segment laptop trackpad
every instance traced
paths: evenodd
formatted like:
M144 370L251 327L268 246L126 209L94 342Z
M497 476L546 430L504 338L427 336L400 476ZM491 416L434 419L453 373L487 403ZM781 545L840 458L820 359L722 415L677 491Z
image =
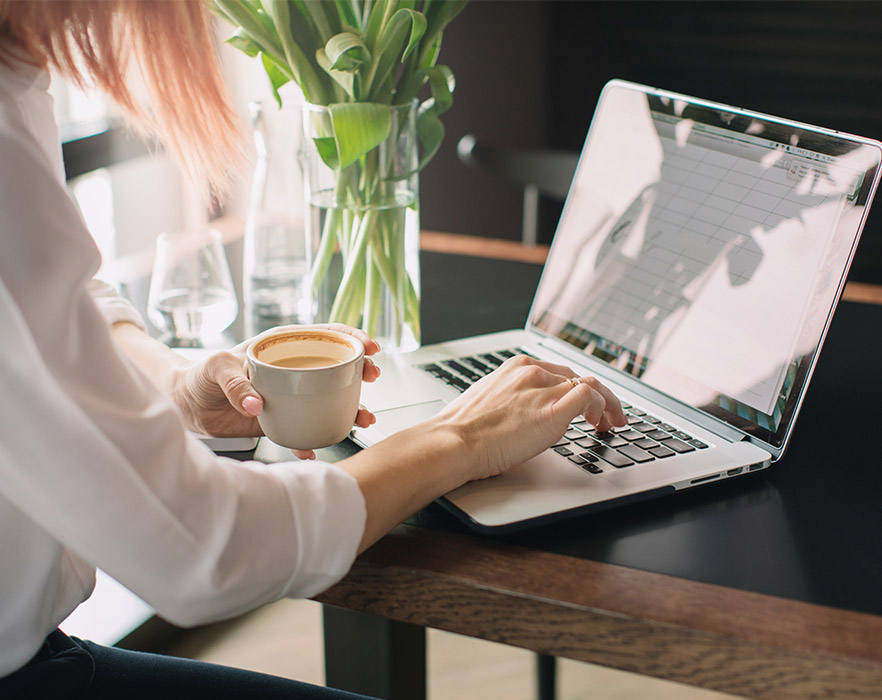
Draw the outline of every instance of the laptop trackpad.
M377 421L373 428L387 437L431 418L441 411L447 403L441 400L435 400L397 408L375 411Z

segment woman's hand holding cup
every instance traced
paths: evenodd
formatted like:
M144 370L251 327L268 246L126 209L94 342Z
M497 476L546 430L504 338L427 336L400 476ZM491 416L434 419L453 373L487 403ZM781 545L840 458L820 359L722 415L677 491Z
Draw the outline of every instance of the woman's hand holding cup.
M379 345L364 332L341 324L318 324L309 326L285 326L272 329L227 351L216 353L205 359L182 368L178 373L173 394L177 404L184 414L189 427L199 432L219 437L254 436L265 434L259 422L266 409L265 399L249 377L246 355L248 348L267 338L300 332L309 333L327 330L329 336L339 335L344 340L350 337L353 347L363 348L360 378L370 383L379 377L379 368L367 357L379 351ZM366 428L375 421L374 415L356 402L353 424ZM314 452L310 449L294 449L294 454L302 459L315 458ZM315 443L312 447L325 446Z
M316 448L336 444L346 437L357 420L366 349L363 341L354 333L341 331L330 327L288 327L261 334L246 348L246 362L251 383L264 400L264 409L258 417L261 429L274 442L304 454Z

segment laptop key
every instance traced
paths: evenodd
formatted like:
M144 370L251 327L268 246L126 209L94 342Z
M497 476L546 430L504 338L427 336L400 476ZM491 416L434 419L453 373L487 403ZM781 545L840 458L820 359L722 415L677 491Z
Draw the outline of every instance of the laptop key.
M445 360L443 364L469 379L475 381L480 378L480 375L455 360Z
M684 453L694 451L696 448L676 438L671 438L663 444L668 448L680 453Z
M674 437L684 441L688 441L693 439L691 435L689 435L682 431L678 430L671 433Z
M451 379L445 380L448 385L462 392L469 388L470 385L466 382L454 377L449 378Z
M435 364L429 364L421 366L423 370L437 377L442 379L449 378L453 376L446 370Z
M645 433L646 437L655 440L662 441L667 440L673 438L670 434L662 430L654 430L650 432Z
M616 450L610 447L602 445L592 449L592 452L600 458L616 467L621 468L633 465L634 462Z
M583 452L578 455L583 459L588 462L597 462L599 458L594 454L590 452Z
M554 447L553 449L555 452L563 456L568 457L574 454L572 450L565 446Z
M623 439L616 435L608 433L599 433L597 438L610 447L620 447L628 444L628 441Z
M595 462L587 462L580 466L585 470L593 474L598 474L603 473L604 470Z
M708 447L707 444L697 439L693 439L686 442L690 445L698 449L704 449Z
M657 427L663 430L671 432L677 430L677 428L667 423L660 423Z
M600 442L592 438L586 436L581 439L577 440L572 443L584 449L590 449L597 446L601 444Z
M500 366L504 361L492 353L485 353L480 355L481 359L496 367Z
M648 433L656 430L656 426L652 424L646 423L639 423L631 426L633 429L642 433Z
M472 367L480 372L484 374L490 373L494 368L478 359L477 357L470 356L463 358L463 361L467 363Z
M619 452L638 463L652 461L656 458L647 452L631 444L632 445L627 445L618 449Z
M617 433L618 437L630 441L635 441L639 440L643 438L643 434L637 431L631 430L626 431Z
M469 387L468 383L437 366L433 365L423 367L425 370L450 386L460 391L463 391Z
M437 365L430 364L422 367L422 369L459 391L463 391L471 385L459 377L454 375Z
M570 440L574 440L585 437L585 434L580 430L576 429L572 429L565 432L564 438Z
M652 455L659 458L663 458L671 456L677 453L667 448L662 445L657 446L648 450Z
M657 424L661 423L661 420L653 416L647 415L643 416L643 421L650 423Z
M587 463L587 460L578 455L574 454L566 458L570 461L577 465L583 465Z
M658 443L653 440L645 437L632 443L642 449L648 450L654 447L658 447Z

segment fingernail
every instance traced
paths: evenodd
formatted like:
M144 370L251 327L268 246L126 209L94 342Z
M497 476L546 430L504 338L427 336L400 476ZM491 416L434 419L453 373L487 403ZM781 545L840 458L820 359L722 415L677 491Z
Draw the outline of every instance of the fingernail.
M244 411L250 415L254 416L261 415L263 406L261 399L255 396L246 396L242 402L242 407Z

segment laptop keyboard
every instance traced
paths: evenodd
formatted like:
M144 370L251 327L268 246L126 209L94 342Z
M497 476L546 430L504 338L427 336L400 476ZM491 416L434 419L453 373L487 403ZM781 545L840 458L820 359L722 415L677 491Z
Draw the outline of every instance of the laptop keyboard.
M473 383L499 366L507 359L519 354L531 355L522 349L516 348L479 354L459 358L421 365L420 368L460 392L464 391Z
M693 437L675 426L649 414L639 408L623 402L628 425L616 427L607 432L599 432L581 416L575 419L562 439L549 449L588 472L596 474L614 468L624 468L706 448L707 444ZM420 365L421 369L460 392L516 354L529 354L519 347Z

